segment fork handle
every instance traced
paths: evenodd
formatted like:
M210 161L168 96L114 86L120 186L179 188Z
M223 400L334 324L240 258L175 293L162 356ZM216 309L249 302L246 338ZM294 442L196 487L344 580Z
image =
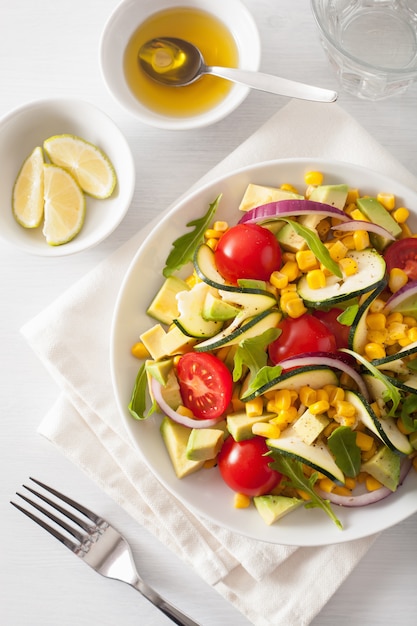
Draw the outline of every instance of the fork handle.
M153 589L147 585L141 580L138 579L131 585L137 590L165 615L171 619L171 621L179 626L200 626L200 625L173 605L162 597Z

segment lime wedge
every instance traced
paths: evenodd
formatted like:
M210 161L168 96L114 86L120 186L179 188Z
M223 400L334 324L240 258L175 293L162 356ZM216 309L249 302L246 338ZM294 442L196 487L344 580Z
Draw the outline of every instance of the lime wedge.
M42 220L44 208L43 168L44 164L43 152L41 147L36 147L26 159L23 164L18 174L13 188L12 197L12 207L13 213L18 223L25 228L35 228L39 226Z
M78 234L82 227L85 219L86 202L85 197L80 187L72 175L66 169L50 164L44 164L44 213L45 217L43 233L49 245L57 246L69 242Z
M108 197L113 193L117 180L114 168L109 158L101 149L79 137L71 134L63 134L50 137L44 141L43 146L46 153L51 162L68 170L74 177L83 191L96 198L103 199Z

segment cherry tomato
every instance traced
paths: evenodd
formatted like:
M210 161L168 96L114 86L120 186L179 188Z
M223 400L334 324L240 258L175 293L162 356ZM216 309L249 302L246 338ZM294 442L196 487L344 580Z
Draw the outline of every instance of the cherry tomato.
M312 315L323 322L329 330L335 337L337 348L344 348L348 347L348 340L350 327L339 322L336 318L344 311L341 309L333 308L328 311L315 310Z
M282 475L268 465L273 461L270 457L264 455L269 451L264 438L257 436L237 443L230 435L224 443L218 457L218 465L222 478L229 487L235 491L250 496L256 496L263 495L271 491L281 480Z
M306 313L297 318L285 318L277 325L282 332L278 338L270 344L268 350L270 358L275 365L284 359L310 352L336 352L336 340L334 334L329 330L325 324L311 314Z
M218 271L228 282L235 283L241 278L251 279L268 280L272 272L280 268L282 255L280 247L274 235L268 230L256 224L239 224L226 231L219 241L215 253L215 260Z
M195 417L199 419L209 419L219 417L224 413L231 400L233 384L232 376L225 364L212 354L191 352L183 355L179 360L177 367L177 377L179 382L181 395L184 406L190 409Z
M400 268L406 273L410 280L417 280L417 239L412 237L401 239L391 244L384 253L384 256L387 266L388 273L394 268Z

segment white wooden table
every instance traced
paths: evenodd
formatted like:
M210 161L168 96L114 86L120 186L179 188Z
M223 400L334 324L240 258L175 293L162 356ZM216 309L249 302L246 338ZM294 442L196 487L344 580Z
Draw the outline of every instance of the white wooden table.
M2 3L0 11L0 115L29 100L51 96L77 96L97 103L116 121L130 142L137 166L137 191L128 215L116 231L99 247L73 257L52 259L32 257L6 246L0 245L0 388L1 392L0 553L0 623L6 626L135 625L162 626L172 623L127 586L101 578L67 553L63 547L9 506L8 500L29 474L55 483L110 519L130 539L144 578L205 626L243 626L250 623L136 523L83 474L36 433L37 426L55 399L57 389L18 332L20 327L165 208L288 101L284 98L253 92L232 116L207 129L178 133L145 127L122 110L106 91L98 69L98 41L106 19L116 5L116 0L16 0ZM365 558L314 621L313 626L384 625L412 626L417 612L417 515L381 535ZM320 46L307 0L245 0L257 22L263 42L262 70L333 89L336 83ZM370 133L417 176L417 84L401 97L377 103L361 101L342 93L338 103L353 115Z

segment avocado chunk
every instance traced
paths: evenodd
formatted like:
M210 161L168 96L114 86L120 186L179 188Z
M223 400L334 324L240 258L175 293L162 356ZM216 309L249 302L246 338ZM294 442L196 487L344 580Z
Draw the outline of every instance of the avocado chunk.
M416 449L417 451L417 431L410 433L409 438L410 443L415 451Z
M282 248L287 251L295 253L299 251L307 249L307 244L304 238L300 235L296 233L290 224L286 224L277 232L276 237Z
M247 187L239 206L239 210L244 211L248 211L258 206L286 199L302 198L302 196L293 192L274 187L258 185L250 183Z
M226 321L235 318L240 311L240 309L230 304L215 296L210 292L208 292L203 305L202 316L204 320L211 321Z
M173 369L168 372L165 384L161 388L161 393L166 403L175 411L182 403L182 399L179 384L177 378Z
M145 366L147 373L158 381L161 385L165 385L167 382L169 374L173 366L173 358L160 361L148 360L145 362Z
M199 429L192 429L188 441L186 449L186 457L191 460L196 461L204 461L215 458L220 451L224 440L224 434L222 430L213 428L203 428Z
M370 197L363 197L356 200L356 204L365 217L374 223L386 229L393 237L398 238L402 233L401 226L396 222L385 208L376 198ZM383 250L392 241L382 236L371 233L370 238L372 245L379 250Z
M344 208L348 194L348 186L345 184L336 184L332 185L319 185L312 191L308 200L324 203L335 207L341 210Z
M267 525L271 525L281 518L302 505L304 501L302 499L291 497L275 495L265 495L263 496L257 496L253 498L254 503L257 510Z
M140 339L154 360L158 360L166 355L165 349L163 345L163 342L167 333L165 331L163 327L158 323L150 328L140 335Z
M372 458L361 465L361 470L368 473L386 487L392 491L395 491L398 487L400 475L400 456L387 447L382 446Z
M252 438L254 436L252 432L252 426L257 423L262 422L268 422L275 414L266 414L256 417L248 417L245 411L241 411L230 415L226 417L228 431L237 442Z
M146 311L148 315L163 324L170 325L174 319L179 317L176 294L184 291L188 291L189 287L186 282L179 278L174 276L170 276L165 281L157 293Z
M175 472L178 478L182 478L191 474L199 470L204 464L203 460L196 461L188 459L186 455L186 450L189 436L191 432L189 428L175 422L166 416L162 422L160 428L161 434Z

